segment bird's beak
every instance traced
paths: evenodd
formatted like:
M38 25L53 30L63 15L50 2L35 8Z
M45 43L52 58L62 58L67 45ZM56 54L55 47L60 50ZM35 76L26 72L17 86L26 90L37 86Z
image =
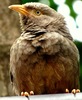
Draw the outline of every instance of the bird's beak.
M29 14L24 5L13 5L9 6L9 8L18 12L22 14L27 16Z

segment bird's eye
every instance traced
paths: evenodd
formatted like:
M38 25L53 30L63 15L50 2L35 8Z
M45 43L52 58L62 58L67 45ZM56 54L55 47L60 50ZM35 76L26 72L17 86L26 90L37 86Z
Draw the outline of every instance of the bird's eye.
M41 12L39 11L37 11L35 12L37 16L41 15Z

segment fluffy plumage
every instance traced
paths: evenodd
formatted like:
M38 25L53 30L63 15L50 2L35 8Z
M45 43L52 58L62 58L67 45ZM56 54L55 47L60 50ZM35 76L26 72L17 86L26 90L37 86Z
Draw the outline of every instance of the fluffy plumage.
M46 5L39 3L27 3L23 5L13 5L9 7L14 10L15 10L20 13L20 21L23 33L21 35L13 44L11 48L10 55L10 70L12 78L12 82L15 94L20 95L21 92L24 91L22 92L28 91L26 92L34 91L35 94L43 94L60 93L64 93L66 88L68 88L70 91L75 88L75 89L79 88L79 64L78 66L79 58L79 54L77 49L75 45L68 29L64 20L64 17L60 14L51 8Z

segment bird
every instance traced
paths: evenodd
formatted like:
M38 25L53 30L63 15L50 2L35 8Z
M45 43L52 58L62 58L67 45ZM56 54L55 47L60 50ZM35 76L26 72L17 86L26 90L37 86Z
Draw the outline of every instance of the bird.
M22 32L21 34L15 41L11 47L10 52L10 71L11 81L13 89L15 95L28 95L33 94L37 95L44 94L52 94L61 93L70 92L73 90L76 92L78 92L80 84L79 83L79 52L76 46L73 41L73 39L67 26L64 16L59 13L47 5L45 4L33 2L29 2L31 3L27 3L20 5L10 5L9 8L19 13L20 23L21 28Z

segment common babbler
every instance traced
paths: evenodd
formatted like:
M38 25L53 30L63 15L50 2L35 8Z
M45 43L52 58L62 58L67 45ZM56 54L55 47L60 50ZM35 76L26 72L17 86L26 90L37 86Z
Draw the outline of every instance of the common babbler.
M20 95L28 92L30 95L31 93L38 94L48 94L61 93L65 93L68 89L70 93L72 90L73 89L79 89L79 53L77 48L73 42L73 39L67 27L66 28L66 23L63 16L57 12L55 10L44 4L38 3L25 3L27 4L19 5L13 5L9 6L9 8L18 12L20 17L20 22L22 30L22 34L20 36L13 44L10 51L10 69L11 79L13 86L13 87L15 94Z

